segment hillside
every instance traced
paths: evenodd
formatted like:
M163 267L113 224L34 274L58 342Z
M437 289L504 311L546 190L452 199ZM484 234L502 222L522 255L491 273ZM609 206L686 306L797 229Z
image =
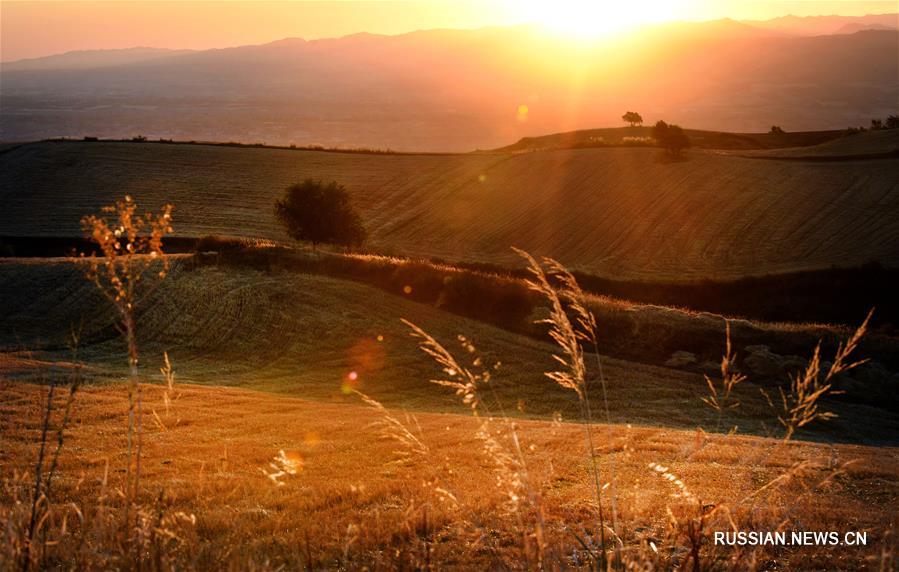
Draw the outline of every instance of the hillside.
M854 156L881 156L891 154L899 154L899 129L869 131L845 136L817 145L806 147L776 149L750 154L760 156L797 159L806 158L820 159L835 158L848 158Z
M685 133L689 138L693 148L723 150L746 150L814 146L842 138L846 132L837 130L833 131L794 132L777 135L768 133L735 133L688 129L684 129ZM498 151L521 151L631 145L654 143L638 141L652 136L652 127L648 126L634 127L604 128L582 130L523 138L513 144L499 148Z
M269 273L245 269L206 267L192 270L181 262L147 301L138 317L142 350L147 371L156 372L164 350L169 352L183 382L253 388L321 400L340 399L344 384L364 391L389 405L407 408L441 410L456 403L451 392L436 390L428 381L436 375L436 366L419 351L401 317L422 326L456 352L461 349L455 337L462 333L472 340L488 367L501 361L494 388L506 400L505 405L514 410L519 398L528 412L546 417L559 410L567 416L578 414L567 394L546 380L542 372L553 366L551 345L468 320L357 283L307 274ZM49 361L69 359L66 340L71 326L84 328L79 355L91 365L89 373L95 380L118 379L126 373L122 341L113 327L116 319L107 301L100 297L73 262L0 263L0 319L5 324L0 338L0 370L4 376L31 378ZM610 360L605 371L618 395L611 397L617 421L693 426L696 418L708 414L696 395L703 390L701 376L619 360ZM760 409L761 398L745 392L754 404L746 413ZM684 404L680 411L661 413L673 401ZM354 383L346 377L353 370L359 375ZM24 299L19 295L26 288L31 294ZM15 353L19 348L29 348L29 353Z
M175 205L178 234L198 237L209 233L286 240L271 214L273 201L288 184L310 177L336 180L348 187L370 233L370 248L378 252L441 258L453 261L517 264L511 245L554 257L577 270L613 278L675 281L735 277L880 262L885 265L899 265L899 183L895 176L899 160L821 162L777 161L695 152L685 162L660 163L656 149L626 148L434 156L353 154L168 144L49 142L21 146L0 154L0 236L79 236L79 218L128 193L147 209L167 201Z
M168 352L182 382L251 388L322 401L342 400L347 388L359 389L393 407L435 411L451 410L455 401L451 392L436 391L428 381L437 373L436 365L420 352L401 318L418 324L462 357L468 354L455 339L462 334L474 344L486 368L498 363L491 389L507 409L545 418L559 411L567 418L579 415L569 393L548 381L542 373L554 368L554 346L533 337L521 335L419 303L402 293L392 294L365 284L304 272L267 271L229 265L191 265L188 258L178 257L168 277L144 299L137 316L143 368L157 381L163 352ZM72 329L80 333L78 356L88 364L86 374L92 382L120 380L126 373L125 352L112 309L72 260L12 262L0 261L0 377L38 381L54 370L53 364L73 359L67 343ZM716 414L700 400L707 390L701 374L622 359L606 357L603 364L613 422L692 428L700 421L714 425ZM881 443L897 428L892 410L841 401L827 404L842 418L803 434L814 439L826 435L842 440ZM638 331L619 333L632 338L630 345L647 347L647 362L654 342L663 343L668 329L679 327L700 337L704 325L700 319L685 328L684 316L653 316L651 311L637 309L630 319L640 319ZM764 434L771 410L757 389L771 379L760 377L738 389L742 407L730 417L743 431ZM714 341L721 343L720 319ZM784 334L770 333L770 344Z

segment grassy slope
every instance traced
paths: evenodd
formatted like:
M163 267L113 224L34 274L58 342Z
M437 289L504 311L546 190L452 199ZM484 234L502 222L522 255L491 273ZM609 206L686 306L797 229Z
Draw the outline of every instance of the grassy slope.
M199 146L115 143L42 143L21 147L0 155L0 198L5 206L0 221L0 235L78 235L78 218L128 192L147 208L168 200L176 205L177 229L184 235L215 233L283 239L271 216L271 203L287 184L308 177L339 180L352 192L371 233L371 247L378 251L470 261L509 263L516 260L507 248L513 244L536 253L552 255L576 269L618 278L667 279L721 278L865 263L873 259L890 265L899 262L899 184L895 176L898 160L828 163L780 162L698 153L685 162L660 164L656 150L631 148L564 150L529 153L434 156L387 156Z
M351 370L359 373L358 387L390 405L441 411L455 401L449 392L426 382L440 372L420 351L399 318L409 319L432 333L453 351L465 355L455 338L460 333L472 339L486 363L502 362L494 386L507 409L543 416L559 411L568 419L577 415L573 394L559 390L542 375L554 365L549 344L444 312L362 284L320 276L229 268L205 267L191 270L179 263L164 283L149 296L138 319L145 371L156 372L163 351L168 351L183 381L216 385L237 385L322 400L347 400L340 390ZM113 313L72 262L2 263L0 274L0 347L8 352L26 347L36 352L0 354L3 373L26 378L35 378L48 362L70 359L64 345L68 324L83 324L80 353L97 379L122 379L124 372L124 348L115 330ZM701 375L608 358L604 366L613 421L681 427L714 426L717 417L699 399L707 390ZM833 404L846 419L817 429L808 436L830 434L851 440L880 439L897 433L895 415L861 405ZM773 428L771 412L751 383L739 391L744 404L731 419L743 429L762 433Z
M761 156L782 157L843 157L855 155L873 155L899 151L899 129L890 129L858 133L811 147L801 147L754 152Z
M148 416L144 441L144 485L148 499L164 492L172 510L197 514L197 543L189 545L189 560L201 569L247 568L246 559L287 564L287 568L330 568L343 561L345 568L392 568L409 558L413 543L405 531L426 502L433 540L431 559L447 569L485 569L499 567L493 557L513 562L521 531L512 517L502 518L502 491L475 435L479 422L467 415L418 414L419 437L431 449L425 456L403 464L394 463L397 443L378 437L378 413L357 405L332 405L238 389L178 385L177 396L167 414L159 388L146 389L145 408L158 414L159 424ZM856 569L883 564L878 555L891 547L888 531L899 484L896 449L796 443L780 449L771 440L666 429L618 426L607 430L598 426L600 471L604 480L615 470L618 505L628 545L636 544L635 530L656 538L664 537L667 504L678 511L673 486L646 467L651 462L665 464L704 502L731 506L735 514L752 508L751 529L774 530L769 511L790 519L787 529L868 531L868 547L814 547L778 549L771 557L784 569ZM575 545L569 528L591 527L590 484L581 429L574 425L527 421L519 429L527 449L527 461L542 496L551 544ZM57 497L89 506L95 501L107 459L113 487L119 483L124 462L125 388L110 386L83 390L78 399L76 425L69 430L56 483ZM0 467L5 475L27 466L36 455L43 390L33 384L0 384L0 430L5 438ZM261 473L279 450L302 462L302 471L277 488ZM804 458L826 463L807 470L806 476L746 501L748 495ZM827 476L826 462L854 460L836 479L835 486L809 490L802 488ZM440 475L438 483L457 498L461 509L435 501L424 480ZM490 531L475 544L456 522L469 519ZM343 553L350 524L359 528L361 536ZM715 519L712 530L726 530L726 521ZM748 559L727 548L720 556ZM553 556L564 563L570 554ZM427 525L416 532L427 536Z

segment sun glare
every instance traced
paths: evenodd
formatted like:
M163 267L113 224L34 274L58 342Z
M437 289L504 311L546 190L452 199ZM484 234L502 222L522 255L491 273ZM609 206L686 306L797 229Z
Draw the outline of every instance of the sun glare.
M678 3L670 0L634 0L613 2L602 0L532 0L524 3L525 17L529 20L542 25L556 33L584 39L593 39L615 34L638 26L675 18Z

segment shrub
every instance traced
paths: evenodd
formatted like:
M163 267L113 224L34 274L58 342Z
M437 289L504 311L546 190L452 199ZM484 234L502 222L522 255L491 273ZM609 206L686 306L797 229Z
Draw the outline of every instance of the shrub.
M661 147L665 149L668 154L674 157L679 157L683 150L690 147L691 143L681 127L676 125L670 125L660 119L653 128L652 135Z

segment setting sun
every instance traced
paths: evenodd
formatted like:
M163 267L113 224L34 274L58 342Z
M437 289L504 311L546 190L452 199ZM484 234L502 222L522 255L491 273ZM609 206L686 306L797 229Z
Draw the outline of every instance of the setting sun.
M640 0L624 3L611 3L588 0L563 0L551 2L546 0L531 0L525 4L526 18L544 26L557 33L584 39L593 39L621 32L637 26L671 19L677 16L676 3L663 0Z

